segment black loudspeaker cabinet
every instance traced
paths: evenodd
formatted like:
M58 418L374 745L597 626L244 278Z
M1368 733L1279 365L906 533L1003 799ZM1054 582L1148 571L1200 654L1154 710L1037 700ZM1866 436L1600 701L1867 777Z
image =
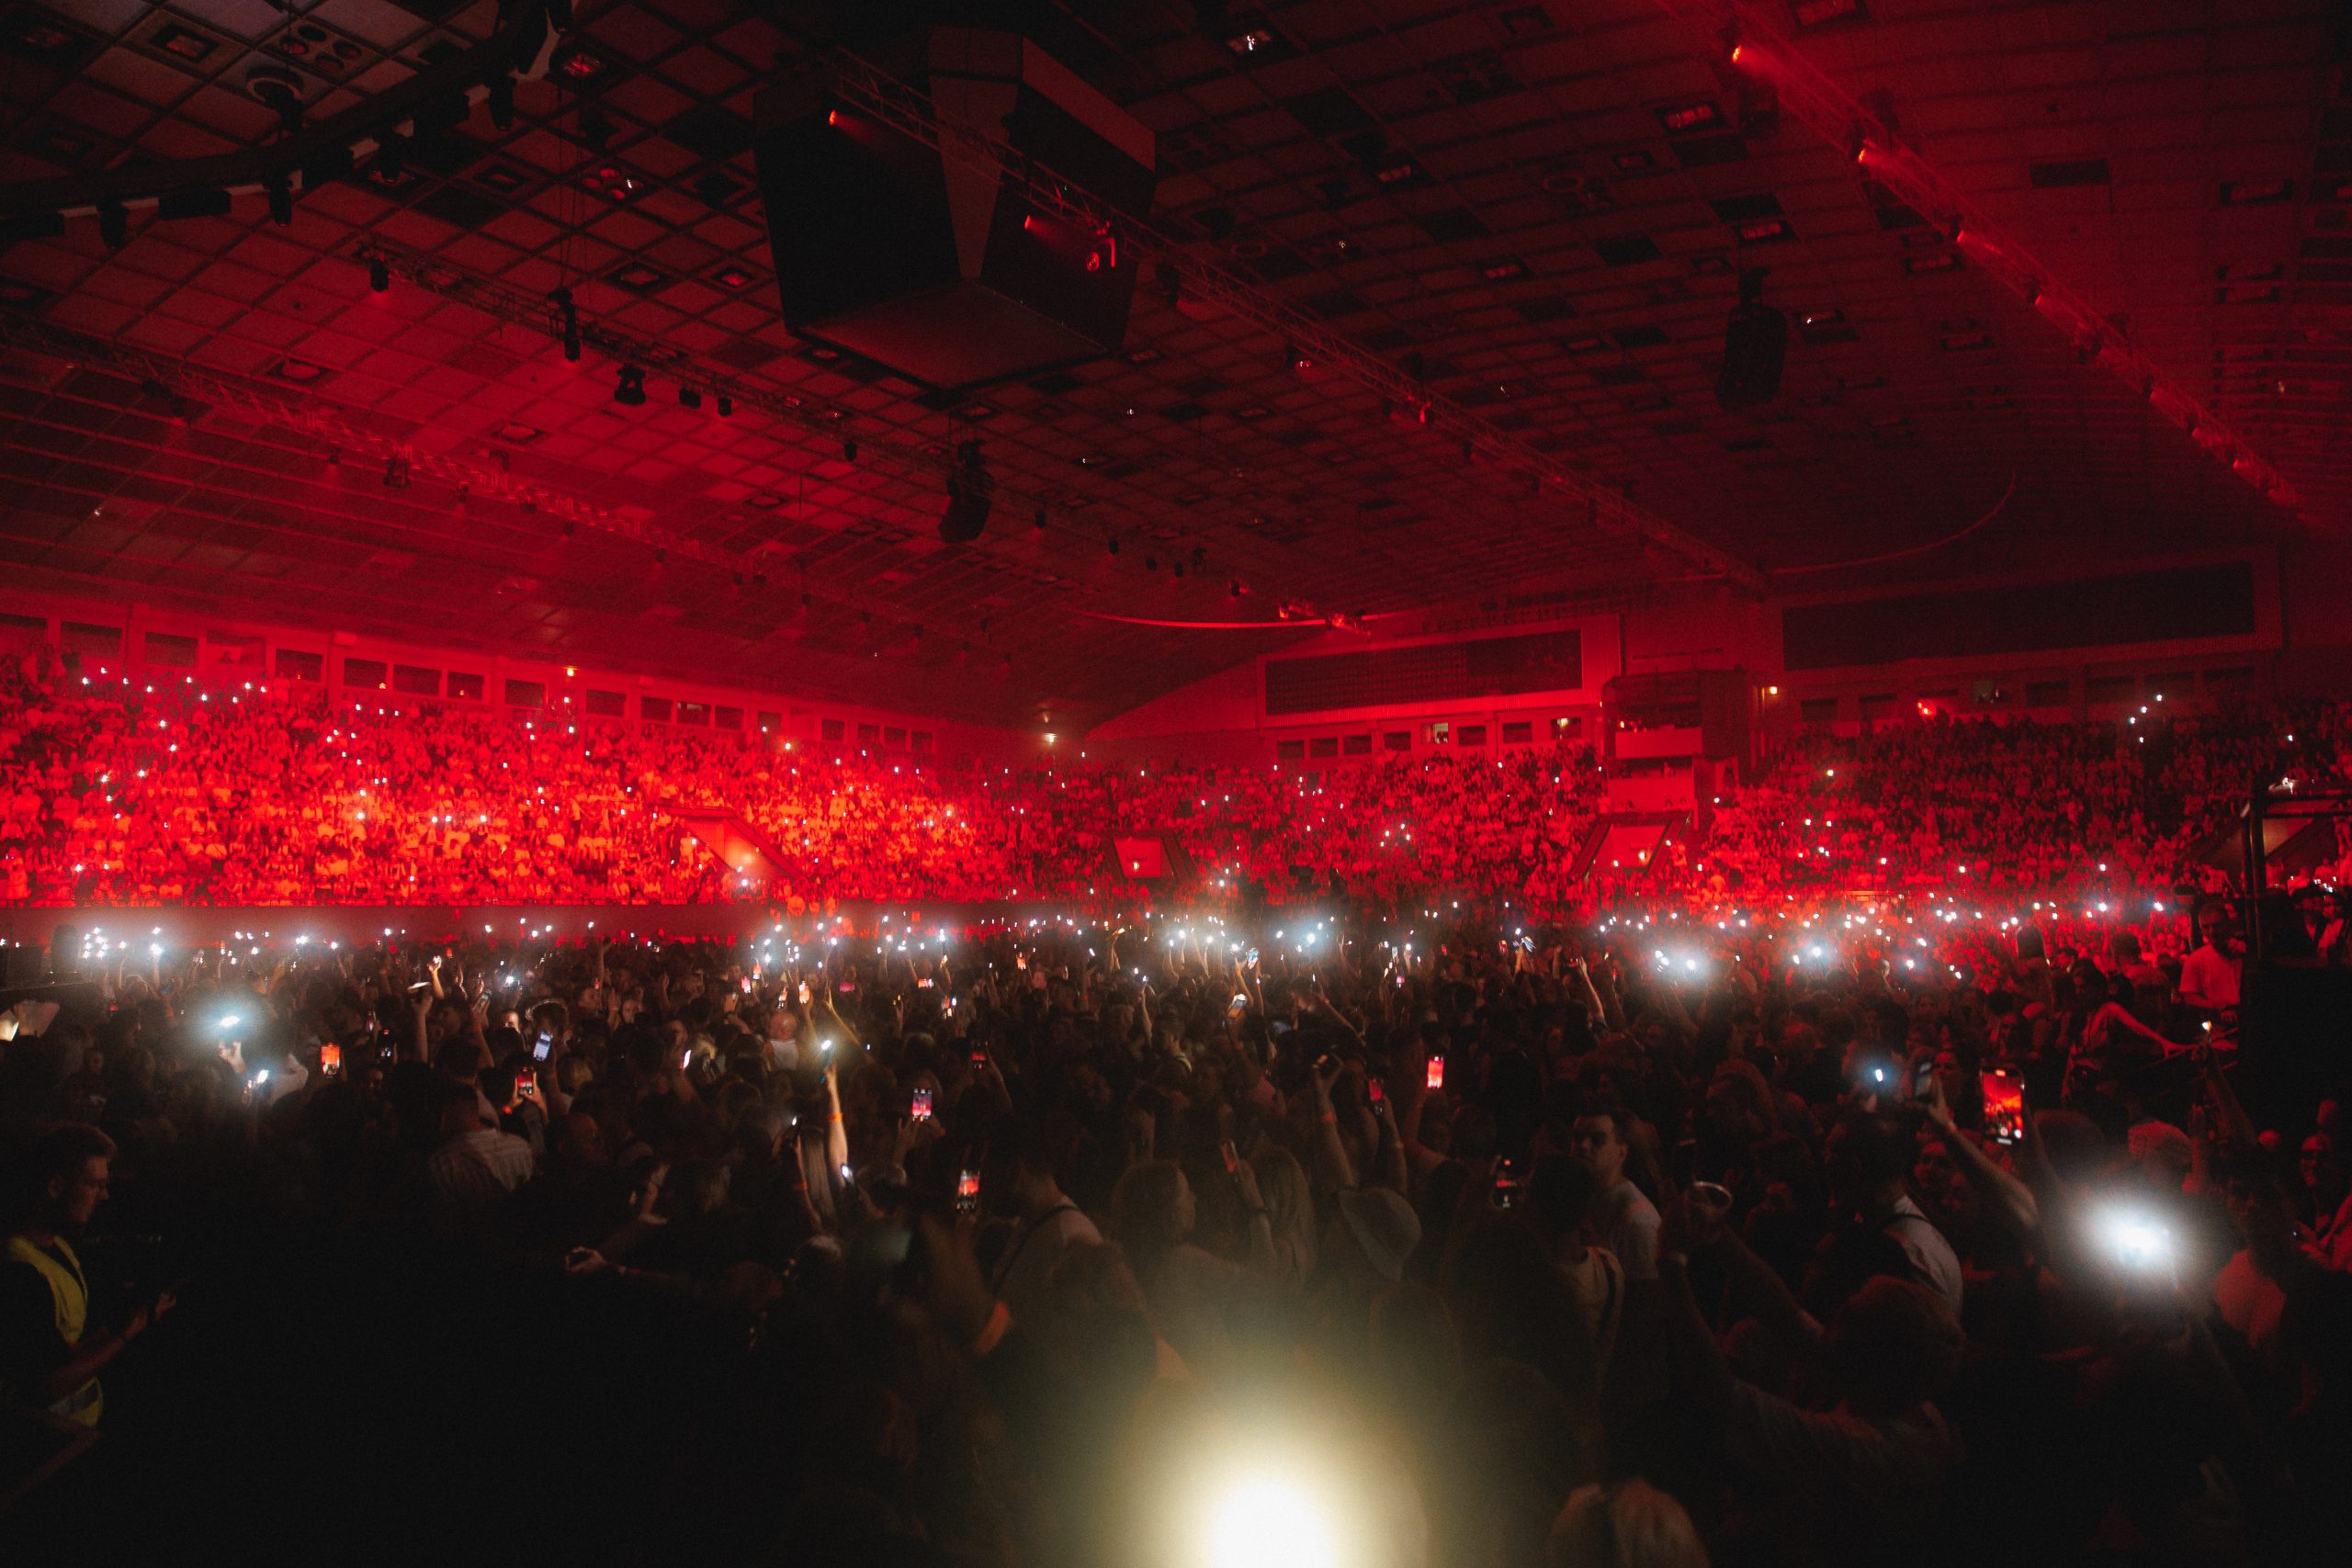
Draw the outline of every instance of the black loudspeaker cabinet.
M1733 310L1726 327L1724 365L1715 388L1719 405L1727 410L1755 407L1769 402L1777 395L1783 371L1789 328L1782 311L1758 302L1744 301Z
M2237 1088L2259 1125L2290 1128L2308 1116L2320 1093L2352 1079L2352 969L2314 964L2272 963L2247 969L2243 987Z
M1113 229L1100 231L1032 205L992 163L939 149L812 83L775 86L761 96L755 154L786 323L796 334L841 348L940 390L967 389L1103 356L1122 346L1139 263ZM978 132L1126 213L1148 211L1154 182L1150 133L1024 39L938 28L907 53L923 70L944 140L955 143L958 130Z

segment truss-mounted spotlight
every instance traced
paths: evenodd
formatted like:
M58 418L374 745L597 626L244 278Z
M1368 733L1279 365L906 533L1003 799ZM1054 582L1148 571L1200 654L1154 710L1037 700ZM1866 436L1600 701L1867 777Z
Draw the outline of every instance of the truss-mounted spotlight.
M614 397L615 401L624 406L635 407L646 404L645 372L641 367L632 365L625 365L620 367Z
M293 203L289 176L285 171L277 171L266 177L264 186L269 217L274 224L280 227L291 226Z
M390 285L390 276L387 263L381 256L371 256L368 260L368 286L371 292L380 294L388 291Z
M844 439L842 445L842 459L847 464L854 466L857 463L859 455L859 446L854 437Z
M716 399L716 412L719 419L730 419L734 411L733 400L729 395L721 393Z
M680 406L691 410L700 409L703 401L703 395L699 389L688 385L682 384L678 389L678 401Z
M1033 526L1035 530L1042 531L1047 526L1046 512L1043 506L1038 506L1033 511Z
M96 209L101 237L108 251L119 251L127 244L128 230L127 209L120 202L107 199L97 202Z

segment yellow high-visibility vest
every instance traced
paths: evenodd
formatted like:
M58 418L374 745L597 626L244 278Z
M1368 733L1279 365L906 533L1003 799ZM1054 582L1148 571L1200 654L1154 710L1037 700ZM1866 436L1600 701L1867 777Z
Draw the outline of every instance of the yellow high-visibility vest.
M19 1235L7 1239L5 1249L6 1257L34 1269L48 1284L51 1295L57 1330L67 1346L77 1347L87 1325L89 1291L84 1270L71 1247L61 1237L54 1243L64 1262ZM52 1414L95 1427L102 1409L103 1394L95 1377L50 1407Z

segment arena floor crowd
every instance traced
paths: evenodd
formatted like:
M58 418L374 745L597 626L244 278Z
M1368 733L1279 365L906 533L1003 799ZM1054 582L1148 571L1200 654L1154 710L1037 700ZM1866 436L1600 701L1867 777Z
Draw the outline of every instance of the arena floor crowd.
M2279 1079L2238 1050L2239 912L2186 883L2185 850L2251 777L2341 778L2342 712L2256 710L2124 727L1929 724L1792 746L1683 857L1637 886L1566 886L1564 841L1599 798L1590 756L1555 748L1329 771L985 770L754 751L706 739L198 691L108 693L20 682L0 716L0 829L11 901L334 900L729 897L663 818L667 804L727 800L797 853L795 885L876 897L1067 896L1064 919L880 932L782 916L737 942L273 943L101 955L73 1008L29 999L0 1016L0 1134L10 1156L0 1383L105 1438L13 1510L24 1540L102 1562L201 1538L282 1553L729 1562L1641 1564L2041 1562L2224 1563L2332 1559L2331 1489L2352 1462L2352 1190L2337 1066ZM1156 915L1114 914L1099 835L1154 812L1214 871ZM2341 962L2341 927L2324 898L2300 909L2308 964ZM1214 884L1260 881L1271 908Z

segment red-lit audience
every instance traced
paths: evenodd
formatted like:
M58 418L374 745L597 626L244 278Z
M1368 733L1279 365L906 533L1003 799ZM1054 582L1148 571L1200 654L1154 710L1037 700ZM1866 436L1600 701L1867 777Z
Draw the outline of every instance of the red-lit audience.
M151 1450L157 1475L197 1472L281 1552L304 1499L345 1530L369 1486L418 1503L368 1527L388 1551L464 1551L524 1529L529 1554L608 1560L1085 1565L1306 1564L1905 1563L1975 1560L2225 1563L2323 1561L2352 1442L2352 1224L2339 1082L2226 1068L2175 963L1979 931L1965 938L1715 929L1596 942L1555 930L1392 922L1370 913L1294 932L1181 921L842 942L239 951L100 968L85 1011L17 1009L0 1021L0 1135L13 1157L0 1278L0 1379L11 1395L125 1434L85 1465L131 1483L140 1421L176 1400L207 1440ZM233 1267L198 1247L175 1312L154 1274L108 1291L125 1232L257 1230ZM315 1369L240 1445L209 1440L259 1366ZM72 1512L73 1541L102 1560L144 1511Z
M1603 778L1589 750L1566 744L1427 753L1324 768L1069 766L1015 770L870 755L823 743L789 751L685 728L608 724L166 683L121 694L14 674L0 694L0 902L78 905L537 904L1050 898L1103 910L1143 897L1109 850L1114 833L1168 832L1193 861L1187 898L1236 900L1252 888L1279 904L1337 895L1393 910L1447 894L1547 917L1640 900L1763 907L1864 889L2005 898L2166 888L2202 876L2188 852L2259 782L2340 783L2352 776L2352 719L2341 705L2082 726L1938 720L1879 727L1857 739L1803 737L1651 864L1582 864ZM722 863L674 811L697 807L738 814L773 850L781 874L758 882Z

